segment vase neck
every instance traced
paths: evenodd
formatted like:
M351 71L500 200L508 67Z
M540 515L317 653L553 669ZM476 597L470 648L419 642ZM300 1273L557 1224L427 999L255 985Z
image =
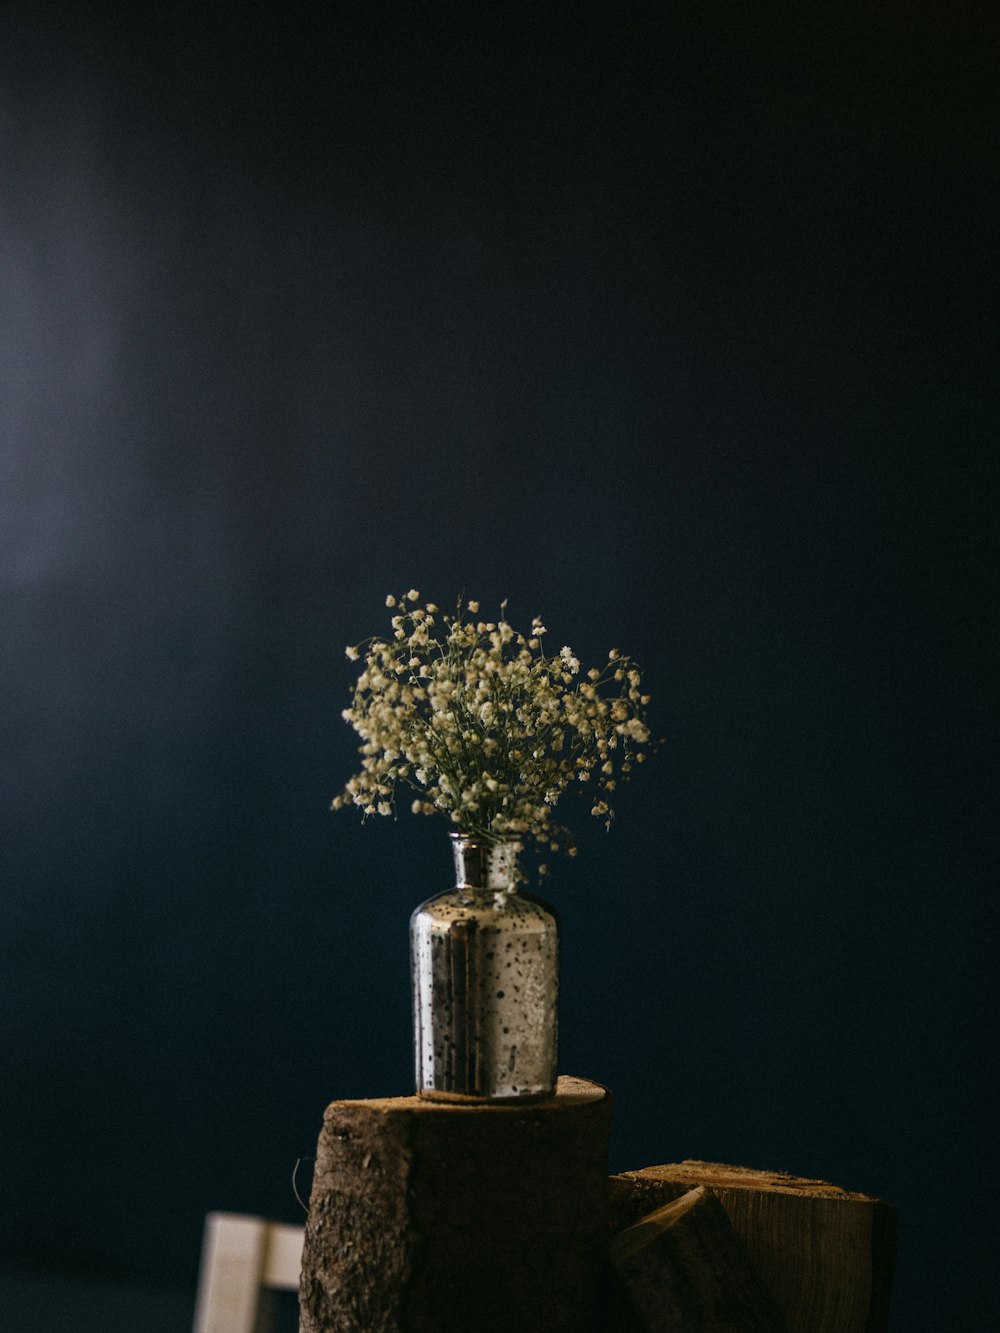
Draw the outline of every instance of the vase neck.
M456 888L460 890L487 890L495 892L512 893L516 891L516 846L510 842L493 842L475 835L451 833L456 878Z

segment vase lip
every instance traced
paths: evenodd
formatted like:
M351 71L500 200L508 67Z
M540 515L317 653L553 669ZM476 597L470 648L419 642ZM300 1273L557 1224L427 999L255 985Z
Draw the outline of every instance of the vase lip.
M450 831L449 836L453 842L487 846L489 847L509 845L519 840L514 836L506 837L474 832Z

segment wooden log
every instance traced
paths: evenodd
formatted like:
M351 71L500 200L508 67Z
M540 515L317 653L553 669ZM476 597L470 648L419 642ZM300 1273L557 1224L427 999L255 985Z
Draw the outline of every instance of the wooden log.
M606 1295L608 1219L607 1149L612 1099L607 1090L584 1080L563 1077L552 1098L532 1103L475 1105L437 1102L411 1097L335 1102L327 1109L319 1142L304 1245L300 1300L303 1333L511 1333L516 1329L541 1333L606 1333L601 1304Z
M720 1202L701 1185L664 1205L620 1233L611 1242L611 1256L648 1333L787 1333L787 1325L760 1275L752 1265Z
M613 1231L629 1226L653 1210L703 1184L716 1195L755 1268L759 1271L792 1333L886 1333L895 1249L895 1209L885 1200L845 1190L829 1183L790 1175L703 1162L687 1161L624 1173L612 1178L611 1211Z

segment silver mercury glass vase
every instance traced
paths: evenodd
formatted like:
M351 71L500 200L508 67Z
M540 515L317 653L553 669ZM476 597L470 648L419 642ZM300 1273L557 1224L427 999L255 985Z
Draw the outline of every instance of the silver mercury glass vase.
M516 855L510 842L492 842L474 835L451 833L457 881L453 889L420 905L411 916L410 936L417 1094L432 1099L480 1102L539 1098L553 1094L557 1075L558 924L551 910L535 896L518 891L515 877Z

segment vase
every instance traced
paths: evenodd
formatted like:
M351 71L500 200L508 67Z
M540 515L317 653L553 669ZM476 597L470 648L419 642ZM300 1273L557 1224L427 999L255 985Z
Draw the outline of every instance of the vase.
M456 887L421 904L411 915L410 934L416 1085L418 1095L433 1099L475 1102L524 1101L553 1095L557 1075L558 923L545 902L517 888L515 847L509 842L492 842L474 835L452 833Z

